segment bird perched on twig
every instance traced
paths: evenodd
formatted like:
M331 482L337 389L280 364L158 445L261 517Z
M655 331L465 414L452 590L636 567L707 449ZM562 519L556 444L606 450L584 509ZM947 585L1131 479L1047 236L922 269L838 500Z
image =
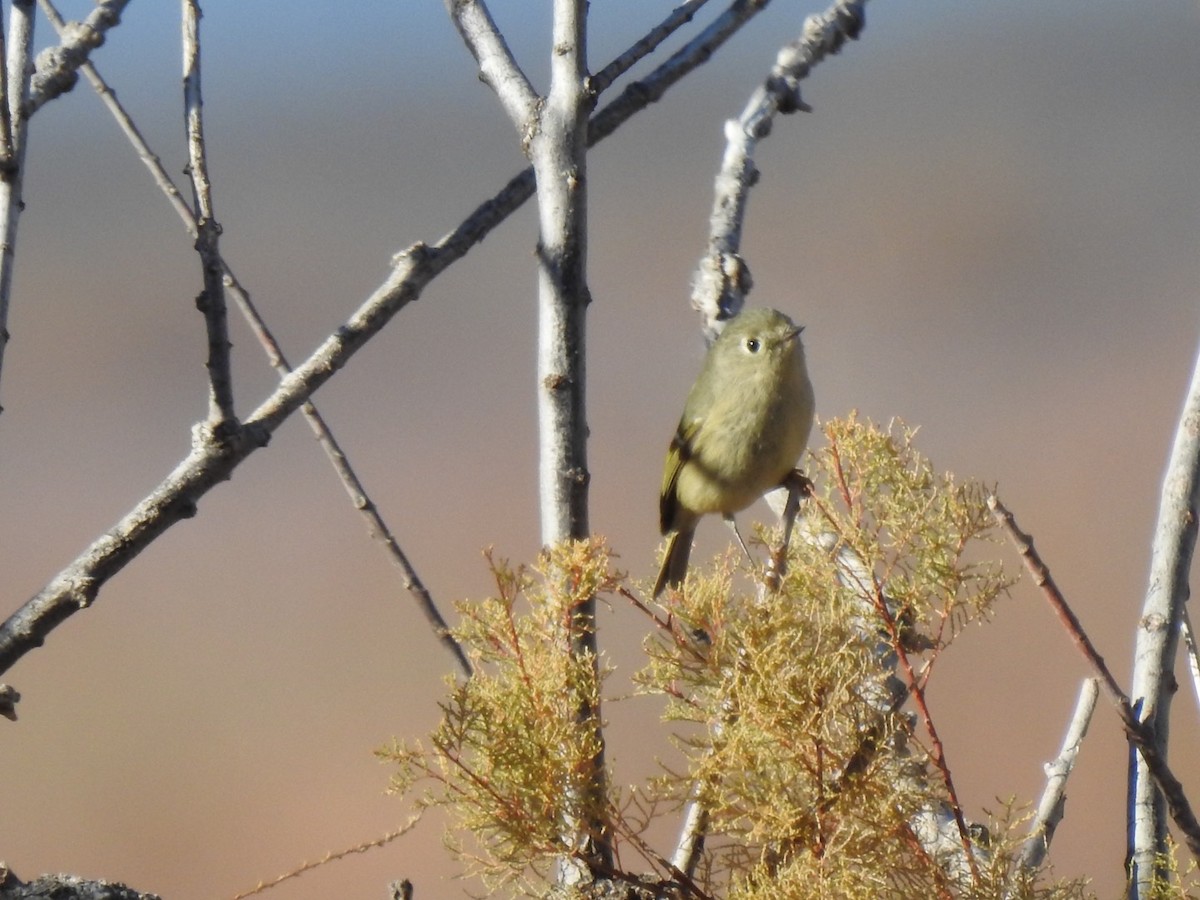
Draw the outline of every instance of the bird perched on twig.
M799 335L803 329L784 314L772 309L746 309L732 319L709 349L700 372L688 396L681 420L666 457L660 500L661 533L671 535L653 595L657 598L667 586L678 586L684 581L696 526L704 514L719 513L732 524L734 514L786 480L807 444L814 416L814 396Z

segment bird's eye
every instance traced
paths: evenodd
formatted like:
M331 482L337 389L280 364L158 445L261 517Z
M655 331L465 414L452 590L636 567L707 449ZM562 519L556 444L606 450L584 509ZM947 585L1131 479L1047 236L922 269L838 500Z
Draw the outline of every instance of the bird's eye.
M751 337L746 340L745 345L746 349L751 353L757 353L760 349L761 345L759 339Z

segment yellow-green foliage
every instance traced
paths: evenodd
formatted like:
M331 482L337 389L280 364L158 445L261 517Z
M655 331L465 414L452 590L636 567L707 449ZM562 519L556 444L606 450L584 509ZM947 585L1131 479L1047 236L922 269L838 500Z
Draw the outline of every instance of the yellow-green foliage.
M1200 870L1195 859L1190 859L1185 867L1181 870L1179 859L1179 845L1168 836L1168 850L1159 857L1150 895L1151 900L1198 900L1200 896Z
M1010 582L995 561L972 562L968 554L973 542L990 539L994 519L986 506L987 488L976 480L957 481L952 473L937 473L912 444L915 432L898 423L885 431L852 417L826 423L827 446L812 456L818 488L814 514L816 529L831 532L861 559L869 561L874 579L866 586L872 591L883 589L896 607L923 621L922 632L940 644L949 637L945 625L958 626L985 612Z
M883 430L852 418L825 424L827 445L810 457L814 491L788 553L787 573L778 592L763 592L758 574L739 571L732 555L689 577L683 591L670 591L662 608L650 608L614 570L602 540L556 548L533 572L496 565L497 597L462 606L463 624L455 631L477 666L472 679L452 686L442 723L426 745L395 745L383 753L399 765L394 788L407 792L424 779L429 787L421 802L446 806L473 840L468 856L491 882L531 893L545 893L557 858L574 850L563 843L564 823L588 823L614 840L627 867L655 866L662 885L681 883L666 862L673 848L649 848L610 788L606 798L587 790L597 753L598 665L587 650L570 653L584 600L604 593L626 596L654 627L646 642L647 666L635 677L642 692L667 698L664 727L685 753L686 766L637 791L654 810L673 810L698 791L707 816L707 850L690 888L701 897L750 898L1081 897L1083 889L1073 882L1039 886L1013 863L1022 835L1004 819L990 823L992 841L973 843L971 870L950 871L914 832L914 816L953 802L945 772L936 763L922 694L928 665L965 623L985 616L1010 580L980 549L992 525L982 485L938 474L912 446L912 432L898 426ZM962 841L954 828L949 853L963 859ZM902 704L915 696L917 713Z
M596 721L600 691L594 658L586 652L570 653L572 639L583 625L578 614L582 605L598 593L612 590L616 575L609 570L609 556L602 542L576 542L545 555L533 572L490 560L497 584L497 595L479 603L462 603L456 636L467 649L476 673L469 680L452 684L449 696L442 704L443 719L426 744L397 742L380 752L381 757L398 765L391 790L406 794L420 781L428 785L418 804L448 806L458 825L475 838L476 847L456 847L491 884L544 880L558 856L571 852L561 838L569 823L593 822L597 800L589 795L590 774L599 749Z

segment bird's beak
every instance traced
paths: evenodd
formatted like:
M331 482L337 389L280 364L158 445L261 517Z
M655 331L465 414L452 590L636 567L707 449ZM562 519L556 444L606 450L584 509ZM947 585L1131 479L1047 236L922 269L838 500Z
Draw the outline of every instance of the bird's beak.
M786 339L790 341L796 339L802 333L804 329L803 325L796 327L787 334Z

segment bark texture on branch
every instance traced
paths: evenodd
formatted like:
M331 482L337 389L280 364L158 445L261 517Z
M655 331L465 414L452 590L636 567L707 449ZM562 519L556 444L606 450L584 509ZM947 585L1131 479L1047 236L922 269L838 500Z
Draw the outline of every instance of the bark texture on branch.
M1168 747L1170 703L1176 688L1174 669L1184 607L1190 593L1189 576L1197 535L1197 516L1200 512L1200 360L1198 356L1180 418L1164 478L1152 548L1149 584L1137 629L1130 697L1140 721L1146 725L1159 759L1165 767ZM1166 849L1168 807L1178 806L1155 785L1156 777L1145 754L1130 754L1128 872L1132 896L1141 899L1151 897L1156 870L1163 874L1161 861Z

